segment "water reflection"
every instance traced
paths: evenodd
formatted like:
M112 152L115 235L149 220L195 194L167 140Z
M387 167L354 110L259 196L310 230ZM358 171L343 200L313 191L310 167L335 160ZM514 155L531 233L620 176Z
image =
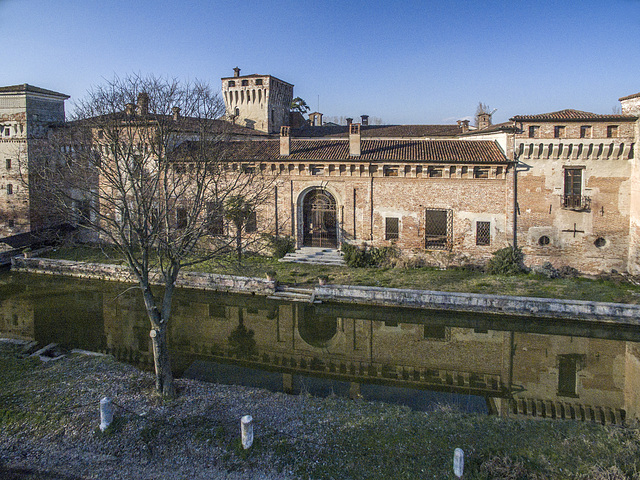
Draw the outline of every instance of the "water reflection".
M175 300L174 313L169 333L176 374L209 380L258 386L279 390L357 396L401 402L420 409L430 402L456 402L466 409L513 416L567 418L616 424L638 418L640 388L640 332L635 328L586 327L577 323L541 321L512 317L498 317L357 306L276 302L260 297L216 294L197 291L179 291ZM51 277L5 273L0 278L0 333L111 353L119 359L144 365L152 365L147 320L137 293L117 284L69 280Z

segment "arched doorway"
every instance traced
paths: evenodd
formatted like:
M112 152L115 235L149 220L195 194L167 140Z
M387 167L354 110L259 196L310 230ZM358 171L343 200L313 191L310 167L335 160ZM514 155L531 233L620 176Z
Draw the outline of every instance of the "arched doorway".
M305 197L303 203L303 245L315 247L333 248L337 248L337 210L335 198L328 191L320 189L316 189L308 193Z

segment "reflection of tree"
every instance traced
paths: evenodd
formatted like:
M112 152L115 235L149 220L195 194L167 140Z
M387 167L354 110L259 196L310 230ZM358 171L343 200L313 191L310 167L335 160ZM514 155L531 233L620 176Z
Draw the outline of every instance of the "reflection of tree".
M256 354L256 342L254 338L255 333L253 330L245 328L243 321L243 310L240 308L239 313L238 326L232 331L228 338L228 342L231 353L241 358L248 358Z

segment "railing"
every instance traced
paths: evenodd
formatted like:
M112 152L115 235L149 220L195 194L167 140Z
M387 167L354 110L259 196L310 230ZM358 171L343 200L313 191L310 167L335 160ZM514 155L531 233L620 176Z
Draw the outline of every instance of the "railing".
M580 195L564 195L562 198L562 207L567 209L583 211L590 211L591 203L591 197L584 196Z

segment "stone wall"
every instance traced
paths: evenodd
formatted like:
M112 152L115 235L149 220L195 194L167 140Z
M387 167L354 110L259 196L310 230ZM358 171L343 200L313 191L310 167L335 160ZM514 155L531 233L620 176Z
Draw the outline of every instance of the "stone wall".
M316 286L314 299L327 301L360 303L393 306L475 312L483 313L570 319L640 326L640 305L524 297L447 292L336 285Z
M118 265L101 264L39 258L29 258L13 257L12 262L12 270L31 273L40 273L128 283L138 283L127 267ZM264 279L236 276L222 275L182 271L175 284L179 287L238 293L269 295L275 293L275 282ZM152 283L161 285L159 274L152 275Z

